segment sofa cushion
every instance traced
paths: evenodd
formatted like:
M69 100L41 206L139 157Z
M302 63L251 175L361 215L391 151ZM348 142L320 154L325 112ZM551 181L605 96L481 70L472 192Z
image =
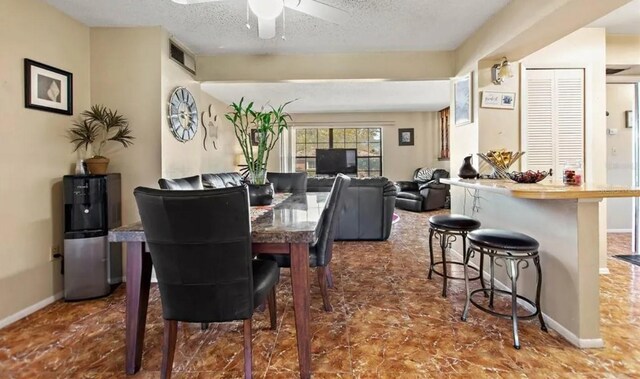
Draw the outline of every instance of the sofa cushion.
M195 176L172 179L168 179L162 178L158 180L158 182L160 189L171 190L199 190L204 189L201 179L200 174Z
M423 200L423 196L417 191L402 191L397 194L397 198L414 200L421 201Z
M206 174L202 174L202 181L205 188L222 188L242 186L243 182L242 176L236 172L231 172L229 173L219 173L215 174L211 173Z

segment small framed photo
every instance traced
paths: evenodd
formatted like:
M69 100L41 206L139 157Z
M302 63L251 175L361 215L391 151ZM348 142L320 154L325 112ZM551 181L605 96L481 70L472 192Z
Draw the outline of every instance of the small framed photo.
M472 94L473 72L470 73L454 80L454 126L460 126L473 122L473 114L472 116L473 109Z
M481 102L480 106L484 108L509 109L514 109L515 105L515 98L516 94L512 92L503 92L483 91L482 96Z
M406 128L398 130L399 146L413 146L414 144L414 129L412 128Z
M250 134L251 142L252 146L258 146L259 144L259 135L257 129L251 129L251 136Z
M25 85L25 107L28 108L51 112L69 115L73 115L73 108L72 83L73 75L69 72L61 70L51 66L28 59L24 59Z

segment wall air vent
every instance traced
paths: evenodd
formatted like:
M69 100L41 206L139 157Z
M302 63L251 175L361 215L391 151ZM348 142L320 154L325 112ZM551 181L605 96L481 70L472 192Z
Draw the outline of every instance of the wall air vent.
M196 70L195 57L190 53L176 43L172 40L170 40L170 58L180 65L186 70L192 74L192 75L196 75Z
M629 69L629 67L624 67L626 68L606 68L606 75L613 75Z

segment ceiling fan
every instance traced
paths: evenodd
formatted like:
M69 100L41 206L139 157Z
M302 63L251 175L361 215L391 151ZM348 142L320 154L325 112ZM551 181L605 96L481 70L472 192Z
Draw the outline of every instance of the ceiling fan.
M284 7L333 23L338 24L344 23L348 20L349 14L345 11L315 0L247 0L248 7L258 19L258 36L262 39L270 39L275 37L276 33L276 19L283 13ZM171 0L175 3L186 5L213 2L223 0Z

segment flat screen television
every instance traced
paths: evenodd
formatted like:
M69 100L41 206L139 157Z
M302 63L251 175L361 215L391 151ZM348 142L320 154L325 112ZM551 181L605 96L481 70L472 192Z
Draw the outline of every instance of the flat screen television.
M356 149L316 149L316 173L322 175L335 175L339 173L346 174L357 174L357 163L356 158L357 156Z

